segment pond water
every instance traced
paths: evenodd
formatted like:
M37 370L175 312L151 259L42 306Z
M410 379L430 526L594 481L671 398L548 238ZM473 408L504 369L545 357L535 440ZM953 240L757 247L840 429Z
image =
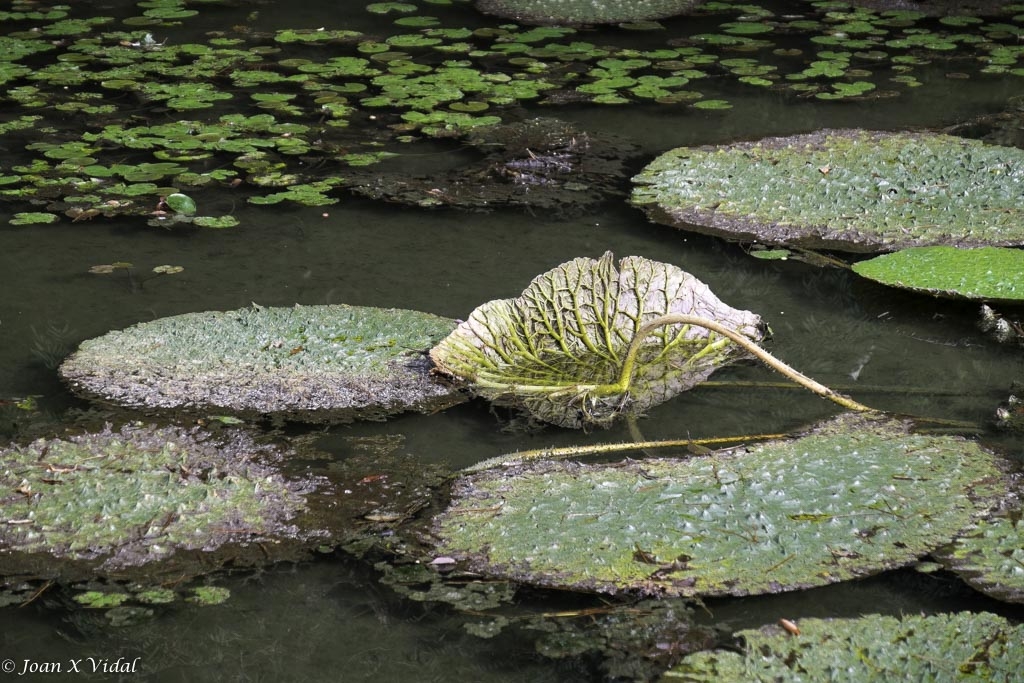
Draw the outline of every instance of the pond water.
M1020 442L991 433L994 410L1023 371L1020 351L991 342L976 329L977 306L904 293L865 281L846 270L750 258L747 247L653 223L625 202L629 176L658 154L674 147L808 132L822 127L939 128L1005 109L1010 98L1024 93L1022 76L977 73L978 63L963 46L914 67L915 87L893 85L894 97L827 100L742 83L722 69L696 86L706 100L725 99L732 107L722 110L639 101L626 104L521 102L491 111L509 121L535 116L558 117L591 134L616 134L636 145L618 195L578 210L503 208L479 211L404 206L358 197L338 186L328 193L337 204L250 204L251 188L222 186L189 190L204 214L235 216L239 225L222 229L150 227L146 216L118 215L74 222L65 216L51 225L7 225L13 213L46 210L10 196L0 202L0 434L6 440L58 435L90 406L69 395L55 368L81 341L143 321L194 311L329 303L408 308L461 319L483 301L517 295L534 276L576 256L635 255L678 265L707 283L727 304L761 314L773 331L770 350L812 377L882 410L966 422L1013 452ZM629 654L592 651L578 657L552 658L537 652L541 631L518 630L485 640L462 628L474 615L406 599L380 583L372 563L338 552L313 560L216 575L213 582L232 591L225 604L202 607L180 601L129 627L114 624L102 611L70 608L73 588L56 581L27 605L0 608L0 655L18 666L83 660L136 661L135 673L110 673L99 678L154 681L363 680L579 681L601 679L608 659L629 662ZM431 15L442 27L479 29L508 23L479 14L468 4L420 3L416 12L376 14L355 3L304 2L298 17L293 3L154 3L108 0L102 3L70 3L68 17L111 16L109 24L48 39L62 44L25 62L41 73L78 41L116 31L138 42L146 32L164 44L205 44L223 34L259 45L282 29L351 29L382 37L422 30L393 23L397 16ZM390 437L400 453L425 464L456 468L518 449L630 440L626 425L589 433L551 428L529 429L477 401L436 414L401 416L382 422L326 426L286 425L284 435L313 438L324 462L350 459L364 439ZM709 601L695 618L730 631L799 617L985 609L1021 619L1023 612L971 592L951 579L921 579L906 571L821 589L766 597ZM650 411L638 424L646 439L790 432L836 412L832 404L797 389L714 385L696 389ZM259 113L240 86L217 84L234 95L209 109L177 110L162 100L134 99L89 83L64 85L22 73L9 77L7 87L36 87L43 93L103 91L119 111L99 115L106 121L161 123ZM41 116L42 134L17 128L1 138L0 176L40 155L25 148L35 140L66 140L78 129L98 130L90 116L7 99L0 124L28 114ZM753 11L740 5L663 23L662 30L605 29L554 39L657 51ZM380 165L387 173L443 174L474 157L457 138L415 143L386 139L381 146L399 154ZM606 603L586 596L523 590L504 613L580 612ZM343 133L356 149L361 138L380 139L392 109L352 117ZM321 47L284 42L276 59L359 54L350 42ZM762 58L777 47L804 49L801 69L819 47L794 30L768 47L720 55ZM199 13L147 27L121 23L154 7L181 5ZM717 372L715 382L764 382L778 379L763 367L743 363ZM6 34L52 25L57 19L6 17L0 25ZM768 7L778 17L821 12L809 3L777 2ZM289 172L344 175L344 168L290 160ZM134 263L133 273L90 274L93 265ZM311 108L279 117L314 125L323 119ZM42 11L37 3L0 3L3 12ZM183 266L182 272L147 279L153 266ZM17 410L12 402L35 396L35 410ZM231 165L227 157L204 162L204 169ZM439 57L408 48L424 64ZM884 83L882 65L869 78ZM479 61L507 71L507 63Z

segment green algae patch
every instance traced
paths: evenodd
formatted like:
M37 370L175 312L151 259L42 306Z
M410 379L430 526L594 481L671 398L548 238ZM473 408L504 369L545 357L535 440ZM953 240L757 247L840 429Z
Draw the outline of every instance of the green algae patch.
M632 203L646 211L653 221L735 239L781 245L859 251L890 251L913 246L1012 246L1024 244L1024 209L1018 200L1024 177L1024 150L939 134L878 132L852 129L826 131L721 146L681 147L661 155L635 177Z
M232 412L244 415L267 414L312 421L348 421L354 419L375 419L406 410L436 410L462 401L460 394L431 377L425 352L454 328L454 320L409 310L332 305L285 308L252 307L235 311L191 313L152 321L86 341L60 367L61 375L76 393L130 407Z
M637 414L699 384L721 366L745 355L733 340L695 324L677 323L650 329L650 325L666 315L681 314L711 319L754 342L764 335L759 316L727 306L700 280L675 266L635 256L621 259L617 265L610 251L599 259L577 258L536 277L518 298L496 300L481 305L429 354L440 372L467 381L474 392L492 401L522 408L538 419L562 426L606 425L622 414Z
M974 529L956 539L954 543L933 554L949 569L960 575L963 580L978 590L997 599L1009 602L1024 603L1024 534L1019 511L1012 511L980 521Z
M688 682L745 683L804 680L808 681L835 680L839 671L843 680L871 683L904 680L909 681L1016 680L1024 665L1024 652L1019 646L1024 634L1024 629L993 613L959 613L899 617L871 615L855 619L800 619L788 630L775 626L739 632L741 651L718 650L691 654L661 678L662 683Z
M700 4L702 0L635 0L628 3L597 0L478 0L476 6L480 11L528 24L588 25L593 24L611 24L641 22L683 14Z
M465 562L481 574L545 586L607 593L630 592L687 596L762 594L809 588L870 575L907 564L946 543L988 509L1008 486L997 457L973 442L956 437L911 434L908 424L887 418L845 414L819 425L797 439L770 442L689 459L655 459L600 465L546 462L465 476L455 483L451 506L434 522L440 552Z
M56 557L99 562L102 569L117 569L162 560L181 550L214 550L227 543L240 543L301 535L288 521L305 508L305 495L315 488L313 480L288 480L273 465L280 456L271 447L259 445L240 433L224 439L196 429L128 425L115 432L111 429L64 438L40 439L25 446L12 445L0 451L0 488L3 492L0 531L0 553L45 553Z
M851 267L860 275L887 285L938 296L1002 302L1024 302L1024 251L1009 248L989 247L966 249L943 246L909 248L856 263Z

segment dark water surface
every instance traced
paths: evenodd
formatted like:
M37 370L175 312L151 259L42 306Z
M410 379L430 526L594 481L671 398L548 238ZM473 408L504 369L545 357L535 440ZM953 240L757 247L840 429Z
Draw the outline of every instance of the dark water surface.
M234 229L175 232L151 227L135 218L21 227L6 225L11 212L27 210L0 203L0 399L37 395L44 419L58 432L64 411L86 407L71 397L57 379L55 366L83 340L154 318L195 311L329 303L408 308L459 318L490 299L517 295L535 275L573 257L634 254L675 264L704 281L729 305L758 312L774 330L771 351L804 372L883 410L989 424L1012 379L1023 377L1020 351L991 343L974 328L978 307L897 292L859 279L846 271L751 259L739 245L652 224L618 198L569 218L513 209L485 213L408 208L352 197L339 189L340 203L327 207L254 206L229 190L206 200L241 220ZM557 661L539 655L529 634L505 634L488 641L464 632L465 615L404 600L377 583L373 567L341 556L217 578L233 595L224 605L200 608L181 603L128 628L110 625L100 611L67 610L57 597L0 609L0 657L22 663L139 657L137 671L123 680L182 681L332 680L583 681L600 677L599 659ZM941 63L919 71L922 84L884 100L821 102L723 82L708 85L734 106L725 112L659 105L534 107L529 113L564 118L587 130L625 135L641 149L631 171L669 148L849 126L888 129L946 126L1005 108L1007 99L1024 91L1024 78L1009 76L952 80ZM625 426L591 434L550 428L529 432L511 430L485 406L474 402L439 414L324 428L319 447L342 460L356 437L401 435L401 450L423 461L458 467L518 449L629 439ZM902 573L803 593L710 602L700 619L730 628L754 627L784 618L970 609L1000 610L1019 619L1023 614L966 591L923 588ZM711 387L694 390L654 409L639 425L648 439L788 431L835 413L833 405L797 390ZM158 40L201 40L206 31L225 29L258 9L255 30L327 26L386 31L389 19L367 13L358 2L244 3L239 8L204 11L178 28L155 29ZM143 273L162 263L184 266L184 272L134 285L120 274L93 275L90 266L129 261ZM423 173L458 165L459 150L439 144L432 153L387 162ZM426 8L451 26L501 24L464 6ZM580 601L562 594L531 594L523 596L522 610L580 607ZM605 30L601 40L660 47L667 38L661 33ZM775 380L764 367L745 365L722 370L714 380ZM20 413L3 412L2 436L19 436ZM134 2L101 3L103 14L132 16ZM669 24L674 36L686 31L684 21ZM13 159L22 151L0 142ZM296 434L316 431L295 425Z

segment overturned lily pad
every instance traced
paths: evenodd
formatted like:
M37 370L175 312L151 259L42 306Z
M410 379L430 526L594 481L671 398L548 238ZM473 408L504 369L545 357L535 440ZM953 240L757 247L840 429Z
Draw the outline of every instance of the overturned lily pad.
M866 682L894 681L1015 680L1024 666L1024 650L1019 646L1024 634L1024 629L992 613L962 613L896 617L871 615L855 619L802 619L795 623L799 633L791 633L778 626L737 632L742 644L739 652L722 650L691 654L661 679L663 683L685 682L746 683L805 680L835 680L839 671L843 680Z
M478 0L477 7L480 11L528 24L539 24L580 25L629 23L659 19L682 14L700 4L703 0L634 0L630 2L603 2L599 0Z
M60 366L60 374L77 393L131 407L227 411L246 415L267 414L312 421L346 421L354 419L375 419L406 410L433 411L462 401L458 392L430 377L425 351L451 331L456 322L439 316L408 310L332 305L285 308L253 307L234 311L189 313L144 323L87 341Z
M946 245L965 247L1024 245L1024 210L1019 201L1024 175L1024 150L939 134L826 129L814 133L720 146L681 147L661 155L634 178L633 204L645 210L653 221L745 241L853 251L890 251L913 246Z
M685 314L711 319L755 341L762 337L761 319L751 312L734 309L721 302L705 284L676 266L634 256L615 261L610 251L599 259L577 258L536 277L518 298L491 301L477 308L455 331L429 352L439 371L467 381L474 392L496 402L523 408L538 419L563 426L606 425L623 413L639 413L699 384L717 368L742 356L744 352L730 339L692 324L671 324L652 329L641 329L667 314ZM636 347L629 349L640 331Z
M472 569L487 575L539 585L607 593L630 592L676 595L743 595L797 590L862 577L905 565L947 542L987 510L1007 486L996 457L975 443L958 437L911 434L907 423L885 418L843 414L792 440L775 441L688 459L657 459L600 465L547 462L466 476L456 483L450 508L435 520L440 552L467 562Z
M936 557L973 587L995 598L1010 602L1024 603L1024 526L1022 526L1020 510L1012 511L978 522L977 528L957 538L953 544L935 553Z
M129 425L115 432L108 427L102 431L64 438L40 439L25 446L12 445L0 451L0 502L0 549L7 553L45 553L64 559L96 561L105 569L139 565L164 559L179 550L213 550L224 544L297 536L302 533L287 522L306 507L305 495L316 488L316 480L288 480L274 467L281 454L238 433L226 439L194 429Z
M860 275L885 284L918 292L947 297L1004 302L1024 301L1024 251L1009 248L989 247L966 249L944 246L909 248L853 264L853 270Z

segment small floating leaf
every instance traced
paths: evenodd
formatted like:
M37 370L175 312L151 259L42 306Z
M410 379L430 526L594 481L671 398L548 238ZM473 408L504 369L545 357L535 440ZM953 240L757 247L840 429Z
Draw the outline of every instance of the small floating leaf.
M169 208L177 213L182 214L187 216L194 215L197 209L195 202L191 197L181 193L175 193L165 197L165 202Z

